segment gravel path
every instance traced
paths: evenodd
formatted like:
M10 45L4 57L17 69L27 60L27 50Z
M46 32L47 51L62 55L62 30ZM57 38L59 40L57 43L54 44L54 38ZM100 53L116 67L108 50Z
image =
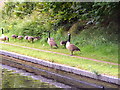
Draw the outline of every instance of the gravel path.
M83 57L77 56L71 56L67 54L56 52L44 50L34 48L23 46L13 44L4 42L0 42L0 43L9 45L16 46L29 49L40 51L45 52L53 53L66 56L74 57L84 59L98 62L103 63L105 63L113 65L120 65L120 64L109 62L98 60L90 58Z

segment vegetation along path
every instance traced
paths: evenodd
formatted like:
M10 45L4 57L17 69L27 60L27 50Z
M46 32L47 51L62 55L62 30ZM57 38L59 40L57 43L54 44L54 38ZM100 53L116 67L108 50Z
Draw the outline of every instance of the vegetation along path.
M66 56L70 56L71 55L66 54L57 52L56 52L44 50L34 48L23 46L13 44L4 42L0 42L0 43L4 44L13 45L11 46L16 46L29 49L40 51L46 52L53 53ZM90 58L83 57L77 56L71 56L72 57L80 58L88 60L90 60L98 62L105 63L113 65L119 65L120 67L120 64L108 62L94 59Z

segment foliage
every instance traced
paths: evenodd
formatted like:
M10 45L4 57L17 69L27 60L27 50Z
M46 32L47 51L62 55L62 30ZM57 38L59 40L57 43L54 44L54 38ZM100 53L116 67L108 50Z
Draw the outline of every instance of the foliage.
M14 17L12 16L17 17L23 18L24 15L28 15L31 14L34 9L35 5L35 3L33 2L26 2L22 3L18 2L9 2L5 3L5 6L3 10L3 16L5 14L6 15Z
M10 2L6 3L6 4L3 12L9 16L14 16L14 15L18 17L24 17L22 16L30 14L35 10L36 10L41 13L44 14L48 14L51 18L55 18L53 19L58 21L53 23L53 24L57 25L70 23L74 23L76 21L81 20L85 20L90 18L98 21L102 21L106 18L110 18L112 14L116 13L117 8L119 8L119 3L115 2L90 2L92 3L88 2L87 3L83 2L37 2L39 3L31 2L21 2L23 3L17 2Z
M3 14L4 20L3 19L4 25L2 22L2 26L5 30L5 32L10 32L14 34L20 35L24 35L41 36L45 38L43 41L45 41L47 36L44 35L48 34L44 32L47 31L51 31L57 39L59 39L59 36L68 31L72 33L79 34L77 35L82 34L82 30L86 32L93 33L94 32L101 33L101 34L109 35L109 37L106 36L104 41L102 36L98 38L101 42L101 43L106 42L108 42L105 40L109 40L113 42L116 41L118 41L118 39L117 39L119 31L117 30L119 22L118 22L117 18L119 15L119 7L120 7L119 3L115 2L7 2L3 10ZM85 33L82 35L86 35L85 38L81 40L82 43L86 42L86 40L88 44L87 38L86 36L92 37L90 36L92 35L87 35ZM91 25L87 25L85 24L89 21L93 21L93 24ZM80 44L77 39L77 43L76 41L75 44ZM92 26L93 27L91 31L89 32L89 28L90 30ZM105 29L103 29L102 30L103 24ZM100 24L100 25L98 24L99 22ZM8 17L5 16L7 15ZM83 27L85 26L86 28Z

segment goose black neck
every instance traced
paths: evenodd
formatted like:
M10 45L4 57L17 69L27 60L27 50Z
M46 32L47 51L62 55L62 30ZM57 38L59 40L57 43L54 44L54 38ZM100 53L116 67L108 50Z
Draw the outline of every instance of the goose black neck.
M70 43L71 35L72 34L69 34L68 36L68 40Z
M2 34L4 34L3 29L2 30Z
M50 38L50 32L48 32L48 38Z

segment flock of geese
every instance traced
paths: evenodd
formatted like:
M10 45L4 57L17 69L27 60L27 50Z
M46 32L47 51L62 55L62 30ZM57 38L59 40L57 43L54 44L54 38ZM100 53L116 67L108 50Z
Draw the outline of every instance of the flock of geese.
M76 46L75 45L70 43L71 35L72 34L68 33L68 40L66 41L62 41L61 40L60 45L64 45L71 53L72 56L73 54L73 52L76 51L80 51L80 49ZM16 38L20 40L24 38L26 40L30 42L33 42L42 38L40 37L26 36L25 37L21 36L13 35L11 36L13 39L17 39ZM53 37L52 39L50 36L50 32L48 30L48 35L47 42L51 48L54 47L58 48L58 46ZM2 36L0 38L1 41L9 41L9 37L5 36L4 35L3 28L2 31Z
M72 56L73 54L73 52L76 51L80 51L80 49L76 46L75 45L70 43L71 35L72 34L68 33L68 40L66 41L61 41L60 44L61 45L67 46L66 47L71 53ZM47 41L51 48L54 46L58 48L58 46L54 40L54 39L50 37L50 32L47 33L49 33L48 36L48 41Z

